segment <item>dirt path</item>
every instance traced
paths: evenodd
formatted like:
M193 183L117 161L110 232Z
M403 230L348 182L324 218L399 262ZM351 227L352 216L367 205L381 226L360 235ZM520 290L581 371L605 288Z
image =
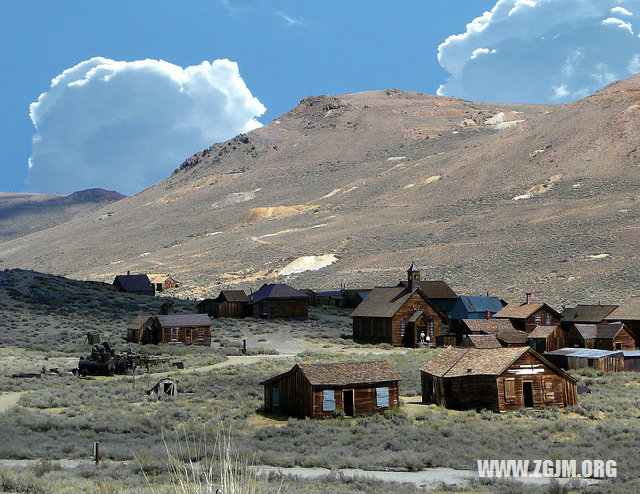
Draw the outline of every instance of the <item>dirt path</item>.
M0 394L0 413L4 412L8 410L17 404L19 399L21 395L27 391L21 391L19 392L9 392Z

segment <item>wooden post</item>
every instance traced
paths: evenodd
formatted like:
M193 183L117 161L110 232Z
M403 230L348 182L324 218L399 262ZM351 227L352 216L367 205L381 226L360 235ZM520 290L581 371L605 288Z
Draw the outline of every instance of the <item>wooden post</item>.
M243 339L243 346L242 351L243 355L246 355L247 351L247 340L245 339Z
M97 466L99 465L100 457L100 443L101 442L97 441L95 442L94 443L94 449L95 465Z

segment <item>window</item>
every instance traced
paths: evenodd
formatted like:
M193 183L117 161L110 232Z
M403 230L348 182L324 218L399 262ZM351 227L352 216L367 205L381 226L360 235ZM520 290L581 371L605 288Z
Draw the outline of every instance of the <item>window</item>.
M539 324L540 326L542 322L542 318L541 314L536 314L535 319L535 323L538 327Z
M433 338L434 336L434 322L431 320L429 320L429 329L430 337Z
M515 389L515 379L513 378L506 378L504 382L505 390L505 402L513 402L516 400Z
M406 322L403 318L400 322L400 335L403 339L404 338L406 329Z
M335 411L336 409L335 394L334 390L323 390L323 396L322 411Z
M177 341L178 339L178 329L176 328L171 328L171 341Z
M273 386L272 389L272 406L275 407L280 407L280 403L279 386Z
M543 384L544 400L547 402L553 401L555 397L553 379L549 378L544 378L543 380Z
M615 349L618 350L622 350L622 343L615 343Z
M376 390L376 406L379 408L389 408L389 387L377 387Z
M551 314L547 313L546 316L546 325L552 325L552 318Z
M204 328L199 328L198 331L198 339L200 340L204 340L205 338L205 332Z

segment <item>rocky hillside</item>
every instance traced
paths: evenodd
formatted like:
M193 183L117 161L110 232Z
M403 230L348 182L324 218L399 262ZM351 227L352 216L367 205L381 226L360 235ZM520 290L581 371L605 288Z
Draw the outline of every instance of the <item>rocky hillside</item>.
M106 209L21 239L0 244L0 267L22 267L87 279L109 280L118 271L170 272L186 284L183 290L192 295L205 295L224 286L257 287L262 281L275 280L312 287L369 286L397 281L412 259L424 269L426 278L444 276L459 293L499 293L518 300L526 290L557 305L578 300L615 302L639 291L638 226L640 186L640 77L634 77L570 105L544 106L479 103L394 90L305 98L297 107L265 127L204 150L187 159L172 176L145 191L112 204Z
M96 211L107 205L126 197L118 192L101 189L89 189L76 192L66 196L55 194L0 193L0 242L20 237L55 226L87 213Z

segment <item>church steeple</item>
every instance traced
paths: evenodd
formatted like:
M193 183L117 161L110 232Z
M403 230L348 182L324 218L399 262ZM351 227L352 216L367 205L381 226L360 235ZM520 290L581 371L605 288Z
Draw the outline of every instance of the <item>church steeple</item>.
M409 291L413 291L416 287L417 288L420 282L420 270L416 267L413 261L410 267L407 272L407 276L408 284L407 284Z

